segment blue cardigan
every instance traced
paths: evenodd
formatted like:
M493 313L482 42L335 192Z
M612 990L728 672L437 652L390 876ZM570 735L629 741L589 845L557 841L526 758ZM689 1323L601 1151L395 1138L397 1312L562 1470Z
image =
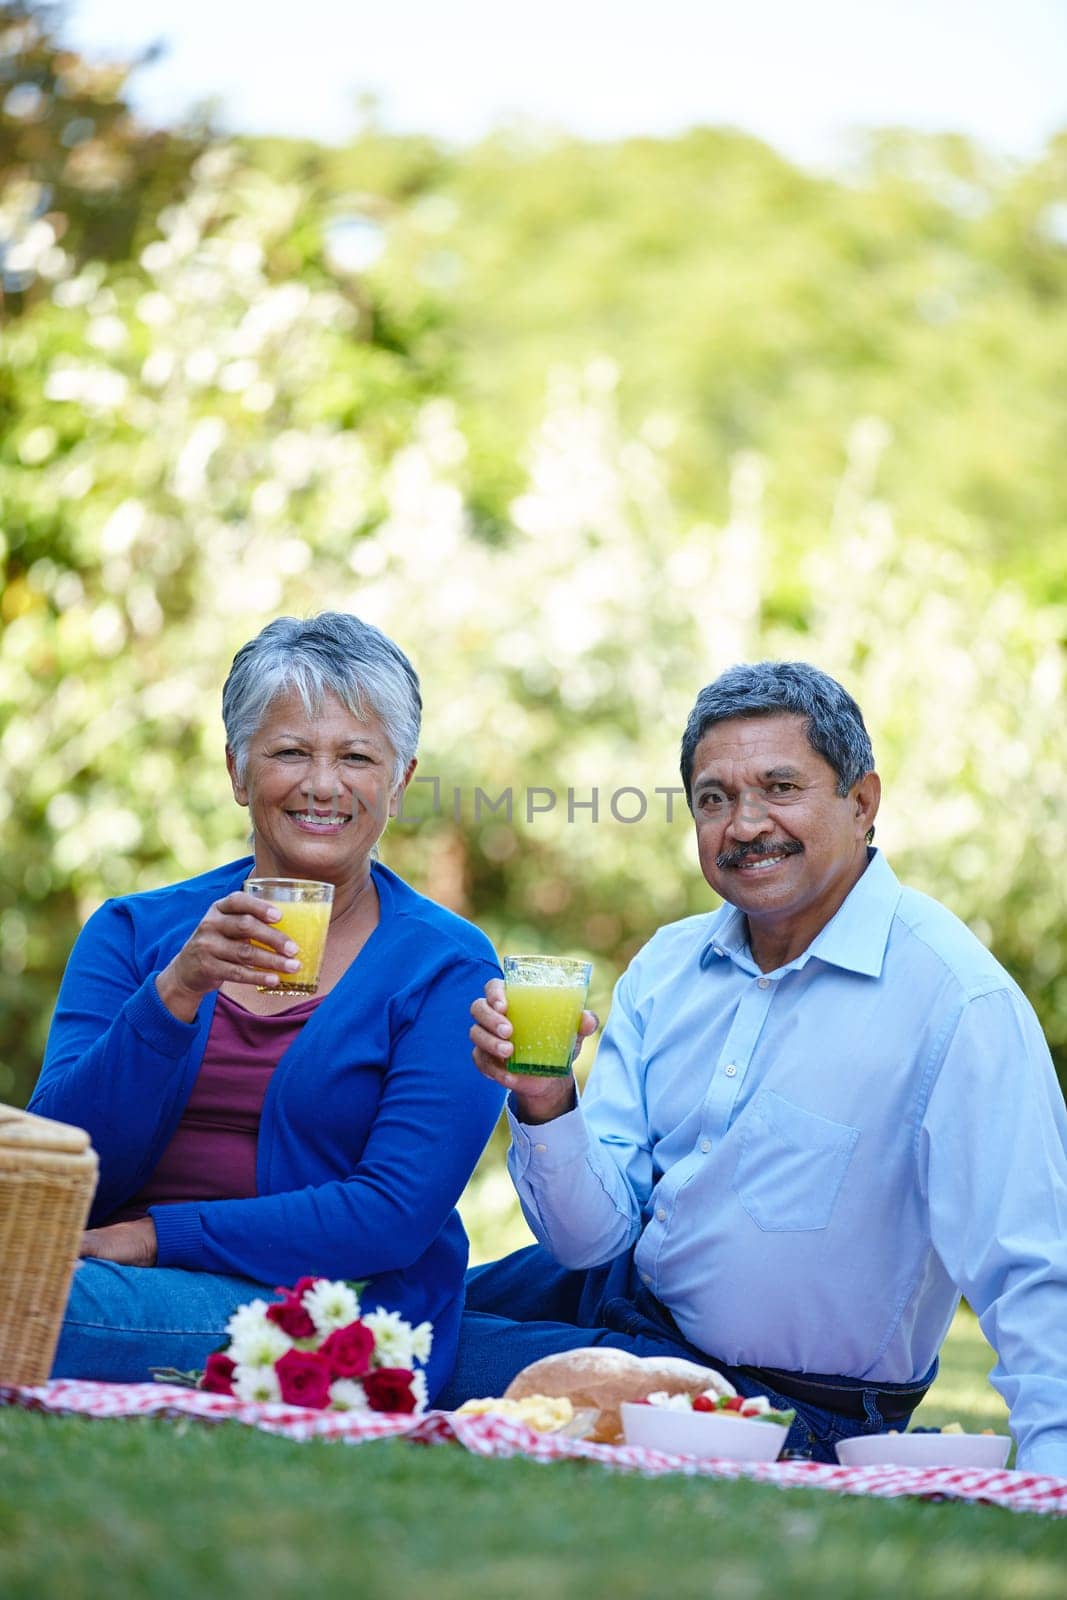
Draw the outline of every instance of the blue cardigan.
M303 1274L369 1281L363 1303L395 1310L411 1321L432 1320L435 1335L427 1375L431 1398L451 1372L461 1312L468 1240L454 1207L496 1122L503 1092L477 1073L469 1056L469 1004L499 970L491 944L475 927L420 895L379 862L372 867L380 904L379 924L342 979L317 1007L270 1077L258 1133L256 1198L153 1205L160 1265L244 1276L260 1285L290 1284ZM98 1226L146 1183L176 1128L199 1071L217 995L206 995L194 1023L179 1021L162 1004L154 981L216 900L240 886L254 866L247 858L174 886L109 901L90 918L74 946L63 981L31 1110L87 1128L100 1159L100 1181L90 1222Z

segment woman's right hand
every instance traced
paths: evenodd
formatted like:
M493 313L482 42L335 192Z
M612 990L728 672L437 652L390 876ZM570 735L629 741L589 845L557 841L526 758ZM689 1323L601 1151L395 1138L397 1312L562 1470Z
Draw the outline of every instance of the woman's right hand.
M574 1108L578 1100L573 1075L554 1077L512 1073L508 1069L508 1061L514 1050L511 1040L512 1026L507 1017L506 989L503 980L493 978L485 986L484 996L470 1006L474 1024L470 1030L475 1065L483 1075L501 1084L511 1092L519 1121L536 1125L551 1120ZM584 1038L595 1032L600 1022L591 1011L583 1011L579 1023L575 1058Z
M165 1006L181 1021L194 1021L203 995L229 982L254 984L273 988L279 983L279 974L297 972L301 964L295 957L297 944L272 925L281 914L270 902L240 889L215 902L179 952L156 979L157 990Z

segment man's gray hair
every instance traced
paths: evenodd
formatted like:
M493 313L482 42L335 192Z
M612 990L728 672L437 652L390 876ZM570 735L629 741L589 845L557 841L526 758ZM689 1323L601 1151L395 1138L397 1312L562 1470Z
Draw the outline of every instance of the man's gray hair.
M837 776L837 793L844 797L865 774L874 770L874 752L858 704L836 680L807 662L767 662L733 665L700 691L684 732L681 749L681 772L686 795L691 807L691 784L696 748L710 727L732 718L751 718L790 713L805 718L807 739L814 750L827 761Z
M422 705L418 676L404 652L380 630L348 613L325 612L306 620L286 616L274 620L237 652L223 690L222 712L228 746L234 757L239 781L244 781L250 744L276 698L297 690L309 716L317 714L327 693L333 693L357 719L366 720L369 712L379 718L395 754L394 784L415 755L420 730Z

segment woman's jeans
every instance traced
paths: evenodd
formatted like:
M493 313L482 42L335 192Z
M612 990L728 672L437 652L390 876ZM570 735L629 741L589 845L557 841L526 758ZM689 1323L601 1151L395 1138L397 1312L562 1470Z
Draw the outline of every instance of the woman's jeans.
M691 1360L723 1374L743 1396L764 1392L777 1407L797 1410L784 1447L792 1454L819 1461L836 1462L835 1444L843 1438L906 1428L910 1406L916 1405L933 1372L917 1385L872 1384L846 1378L805 1375L808 1389L827 1392L825 1406L787 1397L766 1380L716 1361L683 1338L662 1306L639 1284L628 1253L603 1267L586 1272L563 1269L539 1246L531 1246L495 1263L469 1271L456 1367L437 1404L451 1410L468 1399L502 1395L513 1377L528 1364L552 1353L593 1346L625 1350L640 1357L666 1356ZM882 1405L892 1412L892 1421L883 1416Z
M174 1268L126 1266L90 1257L78 1262L52 1371L52 1378L80 1378L119 1382L150 1381L153 1368L172 1368L184 1372L203 1369L208 1355L226 1341L226 1324L236 1309L255 1298L275 1299L274 1289L243 1278Z

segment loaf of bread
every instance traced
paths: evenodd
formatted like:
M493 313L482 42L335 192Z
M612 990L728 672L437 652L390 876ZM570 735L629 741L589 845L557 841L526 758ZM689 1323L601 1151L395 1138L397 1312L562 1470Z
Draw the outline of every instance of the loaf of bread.
M565 1396L576 1409L591 1408L600 1414L589 1436L600 1442L615 1442L623 1436L619 1407L624 1402L640 1401L655 1392L695 1395L706 1392L729 1397L735 1393L734 1387L714 1370L680 1358L662 1357L640 1357L613 1348L587 1347L544 1357L519 1372L505 1391L505 1398L519 1400L530 1395Z

